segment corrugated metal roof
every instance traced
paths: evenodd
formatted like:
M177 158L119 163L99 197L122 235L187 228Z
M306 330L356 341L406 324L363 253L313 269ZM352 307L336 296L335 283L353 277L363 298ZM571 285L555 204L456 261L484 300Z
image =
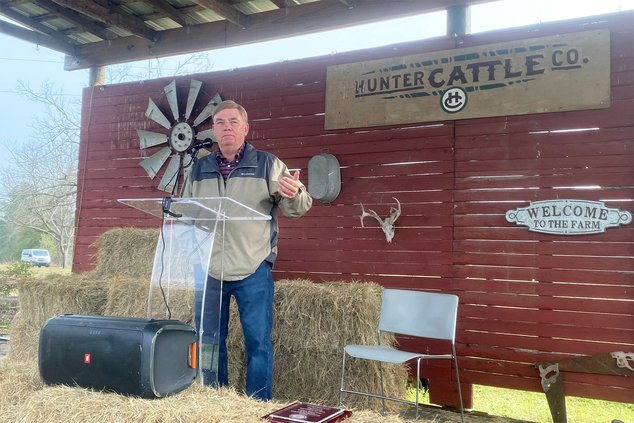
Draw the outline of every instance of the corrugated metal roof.
M411 15L457 6L485 2L490 0L254 0L110 0L106 2L99 0L32 0L0 0L0 14L25 27L0 21L0 31L68 54L73 59L66 61L80 68L193 52L280 38L311 32L316 32Z

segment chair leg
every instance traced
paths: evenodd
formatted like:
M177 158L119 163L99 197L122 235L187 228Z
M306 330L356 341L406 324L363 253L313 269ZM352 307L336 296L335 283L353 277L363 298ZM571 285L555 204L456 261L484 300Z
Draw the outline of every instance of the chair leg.
M416 358L416 395L414 400L416 403L416 418L418 421L418 394L420 391L420 358Z
M461 392L461 388L459 376L459 373L457 357L455 347L455 346L452 342L452 350L456 372L456 376L458 391L460 406L461 418L461 422L464 423L464 408L462 396Z
M420 380L420 363L421 359L419 357L417 360L416 381L417 381L416 388L415 403L416 401L416 411L415 418L418 419L419 415L419 399L420 385L421 381Z
M339 402L339 406L343 405L342 404L343 393L344 387L344 380L345 366L346 356L345 347L344 350L342 362L341 376L340 385Z
M384 415L386 411L385 404L385 399L384 386L383 379L382 362L379 362L380 376L381 387L382 405L382 414Z

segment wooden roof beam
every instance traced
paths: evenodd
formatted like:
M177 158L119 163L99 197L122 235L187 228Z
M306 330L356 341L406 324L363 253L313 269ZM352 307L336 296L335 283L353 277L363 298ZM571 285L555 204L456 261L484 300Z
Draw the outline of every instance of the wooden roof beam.
M6 6L10 7L14 7L27 3L32 2L32 0L9 0L4 2Z
M2 20L0 20L0 32L5 34L28 42L37 45L41 46L70 55L76 54L76 49L74 45L69 42L61 40L59 37L55 38L43 33L27 29Z
M59 33L53 29L36 21L36 18L30 18L5 5L0 5L0 14L35 31L35 34L30 34L31 31L24 32L16 31L13 27L24 29L9 23L10 26L4 26L8 30L7 34L28 41L34 39L40 40L39 45L47 46L43 43L50 43L47 40L56 45L62 46L73 46L75 43L72 39L63 34ZM65 47L64 50L54 49L54 50L67 52ZM38 32L42 35L37 35Z
M171 5L168 1L164 0L155 0L151 3L157 10L160 14L161 13L165 15L183 27L185 27L188 25L183 14L177 9Z
M38 5L51 11L76 25L82 29L104 40L114 38L114 34L109 31L104 27L84 17L77 12L68 8L62 7L50 0L38 0ZM76 29L75 32L79 32Z
M241 45L336 29L414 15L435 10L445 9L448 3L457 4L465 0L430 0L426 1L394 0L387 2L383 0L359 0L355 9L346 9L337 1L329 1L308 3L301 6L275 10L251 15L249 29L240 29L226 21L219 21L193 26L186 29L181 28L161 31L161 41L154 43L142 42L131 37L117 38L107 43L103 42L80 46L76 56L66 58L65 69L70 70L88 68L92 66L127 62Z
M289 4L288 0L270 0L274 5L281 9L283 9L287 7L292 5L293 4Z
M356 7L357 1L355 0L339 0L342 4L351 9L355 7Z
M246 29L248 26L248 16L242 13L238 10L224 2L217 0L190 0L195 3L216 13L228 21L242 29Z
M105 7L95 2L80 0L51 0L60 6L69 8L79 13L110 26L118 27L127 31L139 37L153 42L157 41L159 37L158 33L147 26L144 21L126 13L122 13L115 10L111 7Z

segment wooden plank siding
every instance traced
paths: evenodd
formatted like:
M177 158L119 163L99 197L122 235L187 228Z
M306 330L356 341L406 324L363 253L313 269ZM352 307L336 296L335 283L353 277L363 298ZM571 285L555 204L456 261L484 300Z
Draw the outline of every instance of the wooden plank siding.
M610 206L631 210L634 196L634 87L632 79L634 59L631 30L618 25L612 28L612 105L608 109L521 116L498 117L455 122L455 168L453 262L452 290L461 298L459 348L466 380L540 391L532 363L551 360L559 361L571 356L596 354L611 351L632 351L634 342L634 229L631 225L596 236L556 236L532 233L521 227L509 226L505 219L505 211L542 199L563 198L602 200ZM565 373L566 394L632 402L634 385L632 378Z
M461 47L606 27L611 31L611 107L605 109L324 131L326 66L454 48L455 40L445 38L303 60L190 76L203 82L203 95L196 104L204 106L215 92L242 103L250 113L251 139L255 146L275 153L293 169L301 169L304 183L307 179L307 161L325 150L335 155L341 164L342 193L332 205L316 203L302 220L281 219L280 252L275 271L275 278L307 278L316 281L374 281L384 286L455 293L460 297L457 345L461 374L470 407L470 384L482 384L537 391L541 391L536 362L616 351L634 351L634 225L630 224L598 235L560 236L534 233L505 221L506 211L537 200L567 198L605 201L608 206L634 211L634 42L634 12L468 36L461 41ZM159 221L116 203L118 198L159 197L158 180L150 180L138 163L159 148L141 152L135 129L166 131L143 115L150 96L168 116L169 110L162 89L173 79L164 79L90 88L84 90L79 170L76 242L73 272L92 270L96 261L93 243L101 233L113 227L158 227ZM634 378L565 373L566 393L572 395L634 403ZM389 244L375 222L366 218L364 228L360 225L361 203L384 217L395 203L394 197L403 205L393 242ZM424 373L431 378L432 399L448 405L454 401L448 379L453 377L448 365L427 366ZM178 77L179 97L184 102L189 77ZM403 347L418 347L411 339L402 338Z

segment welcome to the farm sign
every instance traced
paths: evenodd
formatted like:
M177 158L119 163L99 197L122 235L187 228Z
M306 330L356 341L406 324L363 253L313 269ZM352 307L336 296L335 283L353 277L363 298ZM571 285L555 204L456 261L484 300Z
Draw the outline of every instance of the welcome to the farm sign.
M604 108L610 106L610 34L608 30L589 31L414 55L356 63L330 66L327 73L325 128L330 129L373 126L406 123L585 109Z
M602 233L608 228L628 224L633 220L630 212L608 207L601 201L562 199L531 202L529 206L506 211L506 221L527 226L530 231L552 234L565 235L580 235Z

